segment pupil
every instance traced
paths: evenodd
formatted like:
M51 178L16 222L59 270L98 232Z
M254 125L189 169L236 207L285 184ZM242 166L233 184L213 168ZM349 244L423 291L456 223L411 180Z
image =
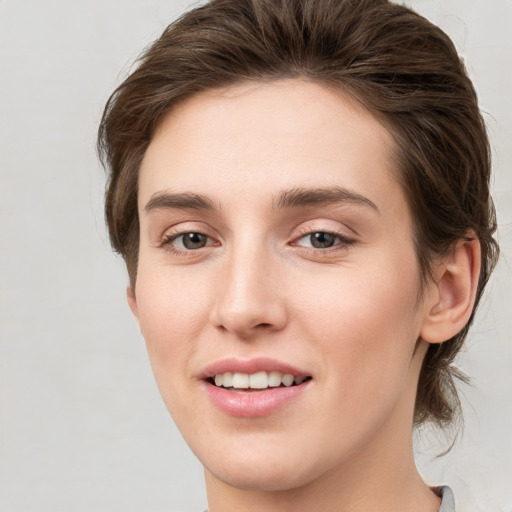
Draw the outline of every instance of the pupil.
M332 234L323 232L318 232L311 235L310 234L310 238L312 246L316 248L326 248L331 247L334 245L336 237Z
M183 245L188 249L195 249L204 247L206 244L206 237L199 233L188 233L183 236Z

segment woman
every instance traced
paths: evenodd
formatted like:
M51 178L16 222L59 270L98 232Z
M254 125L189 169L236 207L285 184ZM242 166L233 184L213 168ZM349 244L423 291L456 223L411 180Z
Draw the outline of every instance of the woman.
M184 437L205 468L209 511L268 510L381 510L454 511L451 490L426 486L415 468L411 441L413 425L433 421L443 427L459 413L454 377L461 377L450 365L462 345L497 256L494 210L489 194L490 160L487 138L473 88L450 40L442 31L408 9L384 1L246 0L215 0L184 15L145 53L137 70L115 91L106 107L99 135L100 150L110 173L106 199L106 214L113 246L125 258L130 278L128 301L146 341L154 373L165 403Z

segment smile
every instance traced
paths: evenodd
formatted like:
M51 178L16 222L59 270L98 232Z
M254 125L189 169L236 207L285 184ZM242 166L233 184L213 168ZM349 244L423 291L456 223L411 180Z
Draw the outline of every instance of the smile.
M216 374L210 381L216 386L234 391L241 390L262 390L270 388L275 388L283 386L287 387L299 385L311 377L305 376L295 376L291 374L277 371L261 371L253 374L235 372L233 373L229 372Z
M212 404L223 413L233 417L254 418L269 416L296 404L311 386L314 380L312 375L279 361L267 358L260 358L245 360L230 358L210 364L199 376L202 386Z

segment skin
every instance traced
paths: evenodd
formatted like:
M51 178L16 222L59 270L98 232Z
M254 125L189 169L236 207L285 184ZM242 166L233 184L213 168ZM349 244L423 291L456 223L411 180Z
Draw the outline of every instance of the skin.
M414 465L411 432L418 375L428 344L447 340L469 314L479 266L477 242L458 244L453 256L438 265L435 279L419 301L420 275L412 239L412 221L404 194L394 176L392 138L385 128L353 98L309 81L291 80L268 84L246 84L196 95L177 106L158 129L149 146L141 168L139 186L140 250L136 289L128 289L128 300L146 341L151 363L162 397L187 443L204 465L210 511L339 511L396 510L437 511L440 500L422 481ZM298 398L270 415L257 418L235 418L211 404L199 375L209 363L230 357L240 358L270 357L297 367L313 379ZM297 190L333 191L336 187L358 197L314 204L278 205L283 192ZM313 248L310 233L332 233L332 247ZM203 233L204 247L186 249L181 234ZM202 195L207 204L186 204L191 194ZM179 193L180 206L164 198Z

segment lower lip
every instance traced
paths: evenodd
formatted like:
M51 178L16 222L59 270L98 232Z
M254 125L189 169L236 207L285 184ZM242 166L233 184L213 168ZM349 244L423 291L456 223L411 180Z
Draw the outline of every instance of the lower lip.
M207 381L204 381L204 386L209 397L213 404L226 413L233 416L240 417L261 417L269 415L279 410L298 398L306 389L311 381L309 380L299 385L284 387L269 388L260 391L242 392L229 391L224 388L216 386Z

